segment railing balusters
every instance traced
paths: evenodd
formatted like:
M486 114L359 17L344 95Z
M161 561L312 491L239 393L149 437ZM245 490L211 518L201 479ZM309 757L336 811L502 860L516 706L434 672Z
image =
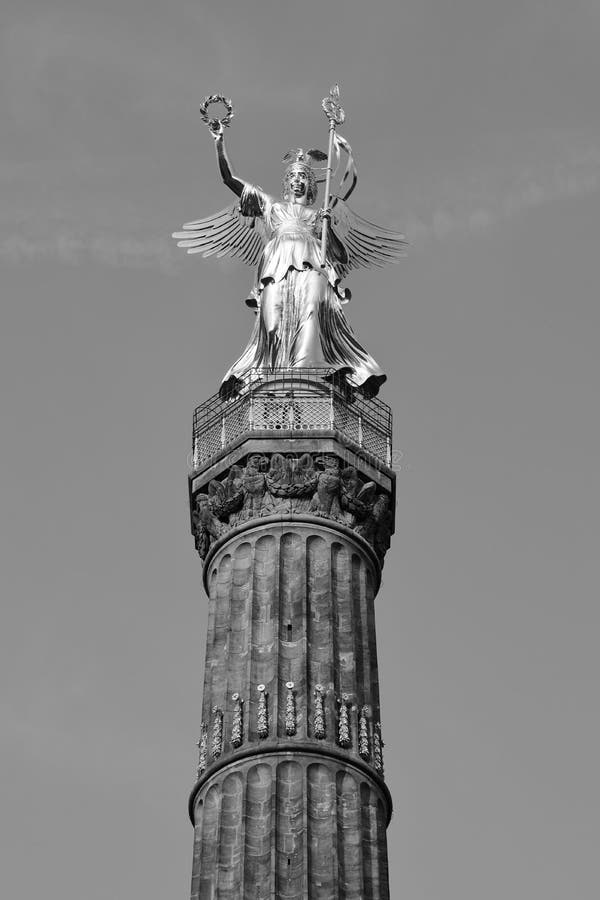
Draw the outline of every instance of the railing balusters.
M329 421L330 429L334 430L335 425L334 404L334 400L333 383L330 386L330 398Z
M217 394L196 409L194 417L192 465L195 469L248 431L277 427L281 429L306 433L321 429L339 430L362 449L391 466L392 458L391 431L391 411L385 403L376 398L367 399L354 390L351 398L337 387L334 382L324 383L324 375L330 374L329 370L257 370L250 373L249 388L233 399L223 401Z

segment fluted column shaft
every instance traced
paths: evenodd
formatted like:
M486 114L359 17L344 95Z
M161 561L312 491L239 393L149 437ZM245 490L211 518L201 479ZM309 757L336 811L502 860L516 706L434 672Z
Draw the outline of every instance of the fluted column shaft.
M199 779L189 804L195 831L192 900L299 898L385 900L389 897L385 829L391 813L391 801L382 779L378 675L375 638L374 601L379 579L379 562L366 542L345 529L315 516L261 523L260 518L216 545L204 564L209 607Z

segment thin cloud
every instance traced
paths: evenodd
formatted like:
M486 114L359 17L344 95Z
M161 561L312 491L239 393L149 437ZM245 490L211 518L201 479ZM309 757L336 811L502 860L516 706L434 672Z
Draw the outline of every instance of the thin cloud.
M514 146L512 158L504 162L499 155L485 167L475 165L451 177L431 178L422 187L412 182L401 203L400 215L390 215L385 202L381 202L380 217L406 233L413 249L432 239L441 241L454 237L485 234L527 211L565 199L590 195L600 190L600 137L593 141L577 136L556 134L553 143L547 135L545 141L546 160L538 154ZM91 262L114 268L153 268L167 274L178 272L182 257L157 221L144 221L129 214L119 214L119 234L110 231L110 216L104 215L103 226L92 233L79 215L49 210L33 212L31 208L22 208L10 217L5 213L0 219L0 263L19 265L53 261L72 267ZM0 175L10 184L12 178L21 183L27 173L12 165L0 168ZM226 270L232 267L232 262L224 258L217 263ZM129 223L124 234L125 219Z
M593 145L581 150L570 149L559 161L508 170L499 166L495 169L490 168L462 181L458 178L451 182L445 181L436 188L429 188L427 194L432 200L430 211L426 212L427 199L421 196L419 206L423 207L423 212L407 214L404 219L404 226L412 243L417 244L424 239L433 238L441 241L453 235L481 234L524 212L564 199L592 194L600 190L600 147Z
M113 237L109 235L79 236L69 231L59 231L53 234L42 237L31 237L21 234L11 234L0 238L0 260L6 264L20 265L50 261L70 266L78 266L91 262L115 268L156 268L166 275L175 273L176 254L167 238L153 237L139 239Z

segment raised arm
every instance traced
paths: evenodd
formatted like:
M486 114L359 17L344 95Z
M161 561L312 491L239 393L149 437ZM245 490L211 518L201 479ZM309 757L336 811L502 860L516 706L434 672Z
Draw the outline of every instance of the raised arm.
M217 121L214 125L211 122L210 130L215 140L215 146L218 165L224 184L232 190L237 196L241 196L245 186L245 182L238 178L233 171L224 144L224 129L221 123Z

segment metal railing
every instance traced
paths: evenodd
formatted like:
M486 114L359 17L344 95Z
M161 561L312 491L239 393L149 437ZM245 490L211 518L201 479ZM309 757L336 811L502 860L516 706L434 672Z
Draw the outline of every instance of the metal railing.
M390 466L392 457L392 419L390 407L377 398L367 399L347 384L336 382L333 371L324 369L276 369L272 370L253 370L247 374L245 386L233 399L223 400L217 393L195 409L193 425L193 466L195 470L247 433L255 431L291 432L296 436L322 430L340 432L360 448Z

